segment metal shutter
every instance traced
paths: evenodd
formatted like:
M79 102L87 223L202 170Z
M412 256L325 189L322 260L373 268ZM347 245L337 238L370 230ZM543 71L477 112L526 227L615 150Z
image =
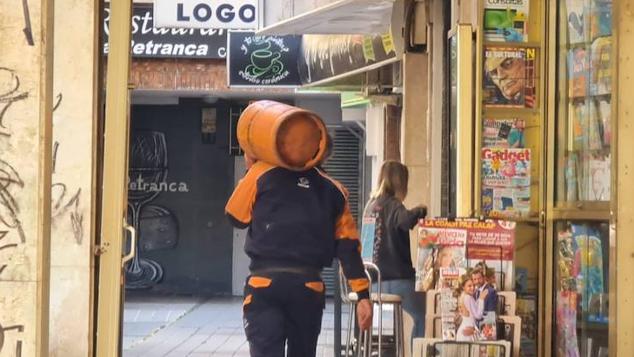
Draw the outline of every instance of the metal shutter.
M359 217L362 210L362 192L364 141L363 134L353 128L339 127L328 127L329 131L333 139L334 146L332 155L323 167L329 175L343 184L349 190L349 202L351 211L357 222L359 222ZM328 295L332 296L335 290L336 278L336 270L333 268L325 268L322 275L325 283Z

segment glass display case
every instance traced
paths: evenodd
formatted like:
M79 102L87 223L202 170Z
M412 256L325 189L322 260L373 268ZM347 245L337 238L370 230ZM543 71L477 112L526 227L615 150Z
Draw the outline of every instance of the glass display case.
M557 55L558 69L557 92L558 96L557 141L557 181L556 198L557 206L561 208L582 208L607 209L610 198L611 187L612 107L611 95L612 91L612 4L610 0L559 0L558 25L558 48Z
M608 356L609 322L609 281L611 265L610 252L610 217L613 149L612 96L613 51L612 46L612 2L608 0L558 0L556 20L556 102L553 220L553 290L552 333L553 337L552 356Z
M595 222L559 221L556 226L555 253L555 273L554 320L557 324L554 328L554 339L553 356L607 356L608 346L609 303L608 299L609 285L609 228L607 223Z

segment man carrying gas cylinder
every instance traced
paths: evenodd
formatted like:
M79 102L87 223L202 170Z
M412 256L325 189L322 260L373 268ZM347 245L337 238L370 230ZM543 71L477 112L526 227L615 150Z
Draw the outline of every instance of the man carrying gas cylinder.
M330 266L334 257L338 258L351 289L358 294L357 319L361 330L370 329L372 321L372 307L369 300L368 283L360 254L360 243L357 228L350 211L345 188L315 167L325 158L327 132L322 120L313 113L294 107L271 101L258 101L248 106L239 119L237 132L240 145L245 153L248 171L235 189L226 206L226 214L236 227L249 229L244 250L250 258L250 274L245 284L244 313L244 326L252 357L284 357L286 348L288 357L315 357L325 300L324 284L320 274L323 267Z

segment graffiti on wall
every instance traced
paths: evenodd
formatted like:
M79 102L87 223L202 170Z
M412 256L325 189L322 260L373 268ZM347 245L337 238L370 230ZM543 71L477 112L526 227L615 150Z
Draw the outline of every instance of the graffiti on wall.
M3 350L5 339L5 333L10 332L15 330L16 332L20 333L24 331L24 326L22 325L16 325L4 327L0 324L0 352L4 351ZM15 346L15 356L17 357L21 357L22 355L22 340L17 340Z
M53 145L52 154L52 165L53 181L51 194L52 200L52 218L54 222L64 222L69 225L72 232L75 243L81 245L84 233L83 227L84 217L80 202L82 192L80 188L69 190L68 184L60 181L56 178L58 158L58 153L62 145L59 141L55 141ZM60 92L56 97L53 109L54 114L59 109L62 103L63 96Z
M17 169L4 157L0 156L0 252L5 254L0 256L0 278L9 266L10 256L5 260L7 252L16 250L20 244L26 243L26 235L20 219L20 206L17 194L26 186ZM0 66L0 139L5 141L10 139L12 134L8 127L10 120L16 120L16 116L10 116L10 110L13 105L28 98L29 93L20 89L20 79L15 70ZM14 347L6 346L7 334L20 333L24 331L24 326L18 324L6 326L0 320L0 352L14 350L17 357L22 357L22 341L17 339Z
M25 185L18 170L9 162L0 155L0 252L15 249L18 245L26 243L26 236L20 218L20 206L16 194L23 189ZM16 117L10 117L10 108L16 103L29 97L27 92L20 89L20 79L15 70L0 66L0 140L7 140L11 137L11 133L8 129L8 122ZM0 260L0 276L5 271L8 266L8 261Z
M17 102L24 100L28 97L28 93L20 90L20 80L14 70L0 66L0 136L10 136L10 134L7 130L5 119L7 113L11 106Z

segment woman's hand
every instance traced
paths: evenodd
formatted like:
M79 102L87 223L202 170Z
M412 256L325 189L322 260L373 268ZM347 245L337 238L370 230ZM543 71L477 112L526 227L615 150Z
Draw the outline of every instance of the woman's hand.
M480 294L479 299L482 300L483 300L487 297L489 293L488 289L484 289Z
M426 217L427 213L427 207L424 205L421 205L417 206L413 209L418 217L418 218L422 218Z
M358 302L356 307L357 311L357 316L358 324L359 328L363 331L370 329L372 325L372 320L373 310L372 305L369 299L363 299Z

